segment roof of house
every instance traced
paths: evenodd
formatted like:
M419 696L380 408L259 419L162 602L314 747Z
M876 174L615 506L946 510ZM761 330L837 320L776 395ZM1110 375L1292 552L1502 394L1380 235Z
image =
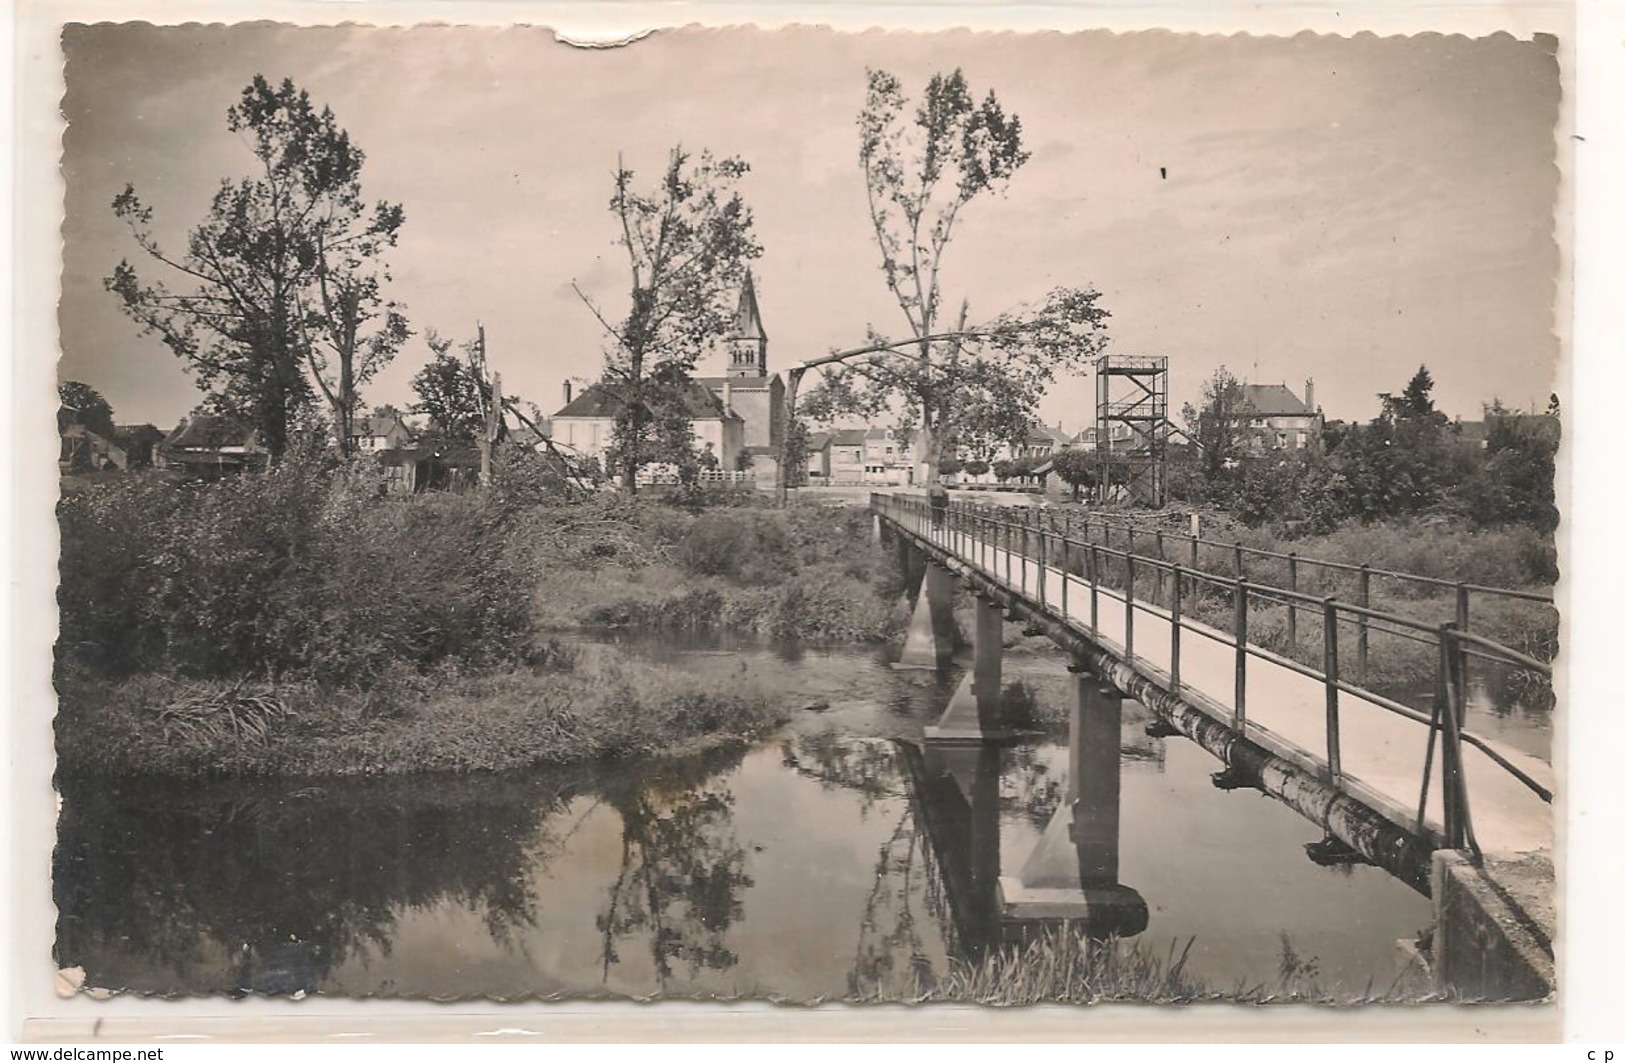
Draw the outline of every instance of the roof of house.
M554 419L565 418L610 418L616 416L622 406L621 400L596 383L584 390L569 403L553 415ZM737 413L725 410L720 400L701 381L691 381L683 394L684 403L691 420L727 419L742 420Z
M1072 439L1057 428L1052 428L1046 425L1039 424L1032 427L1029 432L1027 438L1027 443L1050 443L1061 446L1068 444Z
M821 451L834 440L834 433L821 431L808 434L805 445L807 452L812 453Z
M747 270L745 276L735 317L732 339L766 340L767 336L761 322L761 318L751 273Z
M252 428L226 417L199 414L189 417L167 436L164 442L165 448L178 448L199 449L252 445L256 434Z
M165 438L165 433L154 425L149 423L139 424L115 425L114 437L121 440L126 439L137 442L150 442L159 441Z
M1242 384L1241 389L1245 400L1259 416L1276 416L1309 415L1314 413L1285 384Z
M380 416L369 416L356 423L354 427L354 434L372 436L385 436L396 426L411 431L399 414L389 414Z
M835 445L846 446L863 446L867 435L867 429L839 429L832 434L831 443Z

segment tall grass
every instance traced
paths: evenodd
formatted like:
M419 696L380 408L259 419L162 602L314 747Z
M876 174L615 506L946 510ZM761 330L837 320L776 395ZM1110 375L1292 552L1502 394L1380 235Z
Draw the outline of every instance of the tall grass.
M1047 927L1021 943L1007 944L973 961L954 959L946 975L930 986L918 981L910 992L895 995L878 994L868 1000L956 1001L998 1006L1023 1006L1044 1003L1083 1004L1112 1001L1169 1004L1209 1002L1255 1003L1342 1003L1417 1002L1434 996L1418 967L1412 963L1384 986L1372 979L1358 992L1339 992L1325 987L1316 959L1299 954L1283 934L1281 959L1275 978L1258 982L1239 981L1226 986L1217 985L1192 969L1190 961L1195 938L1170 942L1166 949L1155 949L1141 941L1126 941L1116 938L1093 939L1076 929Z
M786 708L746 681L724 689L615 654L606 647L583 646L548 670L488 670L403 680L366 691L325 688L309 682L272 684L185 680L149 675L120 680L74 678L65 682L57 725L59 765L68 774L239 775L342 775L488 771L606 758L679 754L753 740L769 734L787 718ZM388 687L393 701L379 697Z

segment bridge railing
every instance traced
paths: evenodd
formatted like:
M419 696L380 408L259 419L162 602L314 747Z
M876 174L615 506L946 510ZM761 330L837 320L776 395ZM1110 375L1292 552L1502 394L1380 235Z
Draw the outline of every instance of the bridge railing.
M1231 699L1232 725L1246 734L1249 660L1262 659L1320 682L1325 690L1324 760L1332 784L1341 781L1341 696L1349 694L1427 728L1417 808L1416 830L1424 828L1435 759L1440 760L1443 844L1477 852L1461 750L1472 746L1548 804L1553 793L1464 726L1468 694L1468 657L1497 661L1551 681L1551 664L1465 628L1466 613L1459 596L1457 618L1441 622L1370 607L1368 594L1353 602L1251 579L1249 571L1217 572L1163 556L1137 552L1131 539L1118 546L1090 539L1038 509L957 502L936 511L924 497L874 493L871 507L900 525L935 542L1009 590L1109 644L1100 631L1100 592L1112 590L1124 609L1120 651L1131 667L1162 672L1175 695L1186 690L1181 666L1186 639L1197 636L1232 648L1235 654L1235 684ZM1424 712L1371 688L1366 679L1370 638L1373 633L1434 647L1432 710ZM1287 643L1294 652L1313 630L1320 644L1317 662L1310 664L1254 643L1248 633L1260 603L1284 607ZM1135 619L1152 614L1165 621L1169 639L1166 671L1149 665L1135 647ZM1345 630L1355 634L1356 661L1351 671L1341 647ZM1051 601L1049 571L1060 572L1059 601ZM1550 599L1494 588L1471 588L1541 601ZM1356 572L1364 567L1328 562Z

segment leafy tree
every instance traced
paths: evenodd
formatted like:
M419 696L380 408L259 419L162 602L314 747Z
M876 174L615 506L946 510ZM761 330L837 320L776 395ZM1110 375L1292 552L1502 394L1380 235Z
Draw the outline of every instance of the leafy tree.
M968 476L977 477L984 475L989 472L991 467L988 461L978 458L974 458L964 463L963 470Z
M1366 520L1415 515L1439 507L1471 474L1476 455L1461 443L1445 415L1434 408L1430 394L1434 382L1422 366L1399 396L1382 393L1383 411L1367 425L1351 427L1335 451L1338 466L1347 482L1353 515Z
M406 334L405 318L380 293L389 276L381 263L405 219L401 206L386 202L366 206L359 183L364 157L327 108L319 109L288 79L275 88L258 74L227 113L227 129L244 137L259 165L255 176L223 181L205 218L190 231L183 254L166 253L152 233L152 211L129 185L113 201L114 213L126 223L142 252L182 280L186 289L172 292L162 281L146 283L126 259L103 283L145 333L157 335L188 367L202 388L213 390L219 407L241 414L257 427L271 455L280 457L302 412L314 401L313 379L334 408L334 430L342 437L356 406L356 389L396 352Z
M1098 454L1077 448L1063 448L1052 455L1054 472L1065 483L1073 488L1073 497L1077 497L1080 487L1095 487L1099 483L1100 461Z
M941 476L951 476L956 474L963 468L963 464L956 456L950 455L945 455L941 460L938 470Z
M672 150L656 188L646 192L635 187L635 173L619 163L609 206L620 231L615 243L625 251L631 277L625 313L613 318L588 293L575 289L606 332L608 343L602 386L619 400L614 423L614 464L626 489L635 493L637 471L652 461L673 460L683 469L693 463L686 395L695 362L727 334L732 322L731 298L742 282L747 263L762 253L753 231L753 216L735 186L750 170L740 158L715 159L706 151L695 157L680 146Z
M1202 386L1200 407L1187 403L1182 411L1187 430L1198 445L1201 472L1210 483L1219 481L1238 464L1244 452L1245 428L1251 409L1239 380L1222 365Z
M1484 525L1522 523L1550 533L1560 522L1555 500L1555 468L1560 438L1557 426L1549 417L1522 416L1507 410L1497 401L1485 414L1487 432L1483 458L1463 489L1465 508L1475 522Z
M65 381L58 386L59 399L58 422L59 432L71 424L79 424L90 431L111 440L115 432L113 410L109 403L95 388L78 381Z
M492 391L483 363L483 355L476 340L462 343L462 358L452 353L453 341L430 329L424 338L434 356L413 378L412 387L419 400L410 407L413 412L429 416L435 431L450 440L471 444L479 439L485 424L486 410Z
M944 332L941 267L962 210L974 200L1002 192L1027 158L1019 117L1007 114L992 91L978 103L961 72L933 75L918 106L910 113L899 79L884 71L870 70L866 102L859 116L860 160L867 183L869 213L885 281L908 326L909 336L895 342L870 327L872 356L830 369L807 400L808 415L823 422L845 413L871 417L898 408L903 429L921 428L928 484L938 481L942 458L957 442L974 446L974 437L998 440L1031 424L1041 399L1058 371L1079 369L1103 348L1106 313L1095 290L1058 288L1037 304L1025 305L971 328L967 302L961 302L957 325Z

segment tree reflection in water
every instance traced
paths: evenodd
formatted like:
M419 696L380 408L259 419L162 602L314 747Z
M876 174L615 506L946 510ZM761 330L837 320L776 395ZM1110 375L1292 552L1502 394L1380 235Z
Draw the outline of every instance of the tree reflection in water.
M622 852L619 873L595 922L601 936L601 957L604 982L622 958L618 942L637 934L647 936L655 977L662 993L668 988L675 962L685 963L691 978L702 969L725 970L738 964L738 957L726 944L726 934L743 913L742 892L755 884L745 870L746 854L735 833L732 816L735 797L720 776L738 766L744 751L735 750L697 758L659 762L635 777L625 772L606 785L603 799L618 811L622 827Z
M191 783L121 780L63 781L64 804L54 860L58 963L85 967L89 984L169 995L183 992L290 993L319 990L342 962L374 950L388 956L400 914L449 901L478 914L494 939L505 942L537 916L532 874L557 848L549 821L584 783L579 775L524 774L494 779L340 780L299 788L284 782Z
M929 934L934 928L942 933L942 946L953 952L957 942L953 910L939 857L922 831L915 789L902 744L887 739L855 738L828 732L791 738L782 745L783 765L829 789L839 789L858 796L861 817L867 819L877 811L896 816L895 826L878 846L870 885L860 916L852 966L847 977L849 996L859 999L912 993L934 984L938 976L934 958L942 955L930 947Z

